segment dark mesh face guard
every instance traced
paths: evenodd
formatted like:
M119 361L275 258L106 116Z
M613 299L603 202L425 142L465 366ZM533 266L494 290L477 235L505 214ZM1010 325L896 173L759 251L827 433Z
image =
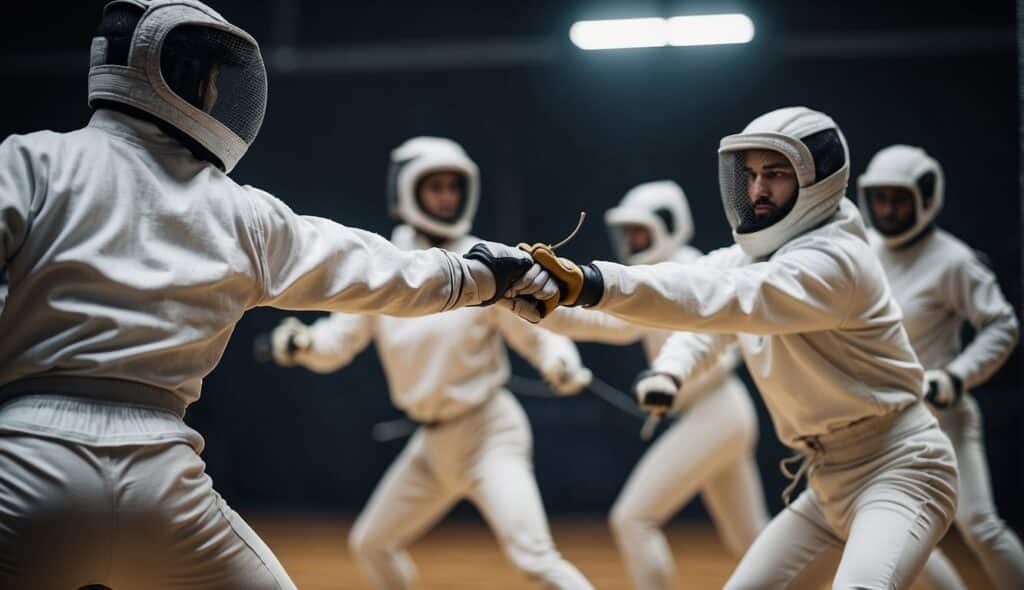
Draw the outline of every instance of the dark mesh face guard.
M248 144L255 140L266 110L267 82L265 69L258 48L248 40L227 31L201 25L181 25L170 31L165 39L160 55L161 73L169 89L194 107L208 114Z
M749 174L746 169L746 150L724 153L719 158L720 187L726 200L726 210L730 223L738 234L751 233L770 227L785 217L793 208L799 198L799 192L783 206L774 211L770 216L758 218L748 193Z

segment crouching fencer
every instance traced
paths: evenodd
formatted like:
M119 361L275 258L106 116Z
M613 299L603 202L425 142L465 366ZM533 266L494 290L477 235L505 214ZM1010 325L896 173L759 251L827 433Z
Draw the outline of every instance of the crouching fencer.
M1011 305L1006 301L992 272L971 248L934 224L945 198L943 171L938 162L922 149L901 144L885 148L875 155L857 184L862 215L870 222L869 239L888 277L895 298L904 312L904 326L925 372L926 399L944 432L951 438L960 471L959 502L954 523L997 589L1019 588L1024 582L1024 550L1018 537L998 516L992 495L984 444L982 417L970 390L986 382L1007 360L1018 340L1018 324ZM936 549L920 578L929 589L965 588L949 560ZM975 331L975 339L964 349L961 344L961 327L969 322Z
M624 556L635 588L646 590L674 588L676 574L672 554L661 527L699 492L725 545L737 559L742 556L769 519L754 455L758 434L756 410L744 385L732 372L739 360L735 347L730 347L701 377L684 382L670 411L679 418L650 448L632 472L611 511L610 521L620 552ZM701 258L701 252L688 244L695 230L686 196L679 185L669 180L641 184L628 192L619 205L607 211L605 218L620 260L631 265L655 264L667 261L686 263ZM629 323L604 313L576 308L559 308L544 321L544 327L582 341L593 341L624 345L641 340L649 362L654 360L671 331Z
M40 132L7 138L0 146L0 272L8 271L10 286L0 331L0 588L24 590L103 586L114 588L242 590L295 588L273 554L246 523L217 495L200 459L204 439L181 420L187 406L199 398L202 378L216 366L236 323L245 311L256 306L401 315L424 315L493 301L535 266L527 255L496 244L478 244L465 257L439 249L405 252L378 235L292 212L283 202L253 187L237 185L228 175L258 134L266 104L266 72L255 40L198 1L125 1L108 3L93 41L88 98L94 114L86 127L68 133ZM558 292L546 274L533 271L529 288L541 295Z
M297 364L321 373L338 371L373 340L385 371L393 403L421 426L386 473L350 532L350 548L374 588L394 590L412 588L417 573L406 548L444 516L458 500L467 498L477 507L495 533L508 558L518 569L545 588L579 589L592 587L577 569L560 555L552 540L532 467L532 437L525 412L504 386L511 373L503 339L539 370L559 393L576 393L591 380L571 341L523 321L508 311L495 307L459 310L417 319L335 313L308 326L288 317L271 335L274 359L284 367ZM478 239L468 234L479 202L479 170L457 143L442 138L422 137L410 139L393 151L387 189L391 214L402 222L394 230L390 241L401 250L412 251L438 245L455 252L466 252Z
M654 374L636 383L640 403L661 408L706 363L717 362L721 347L736 338L782 442L799 452L794 484L806 474L809 485L756 539L725 586L729 588L784 588L818 584L834 573L833 588L909 588L956 511L957 471L952 445L922 401L923 371L911 347L882 268L867 241L866 229L856 206L844 197L849 175L848 149L839 129L829 116L799 106L773 111L755 119L742 133L722 138L719 153L722 200L737 244L690 264L665 263L651 266L625 266L601 261L579 266L534 246L534 257L564 282L560 303L593 307L627 321L693 333L672 334L653 365ZM527 297L517 300L517 307L535 304Z

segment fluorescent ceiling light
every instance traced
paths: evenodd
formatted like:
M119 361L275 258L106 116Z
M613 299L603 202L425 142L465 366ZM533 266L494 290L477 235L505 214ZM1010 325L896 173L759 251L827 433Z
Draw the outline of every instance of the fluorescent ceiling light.
M669 18L667 22L669 44L673 46L686 46L747 43L754 38L754 26L750 18L743 14L721 14L719 15L684 16Z
M662 18L639 18L635 19L625 19L582 21L574 23L570 29L570 39L581 49L600 49L654 47L666 45L668 41L667 21Z
M574 23L570 29L570 38L575 45L586 50L671 46L685 46L742 43L750 42L754 35L753 22L744 14L721 14L717 15L685 16L669 18L647 18L581 21Z

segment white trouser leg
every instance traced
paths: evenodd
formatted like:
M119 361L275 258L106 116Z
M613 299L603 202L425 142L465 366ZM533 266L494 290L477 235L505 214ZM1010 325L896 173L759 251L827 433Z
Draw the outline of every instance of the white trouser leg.
M727 467L708 482L702 495L705 504L726 547L736 558L740 558L747 550L769 521L760 475L753 454L747 454L736 463Z
M993 499L985 449L982 417L975 399L968 393L955 408L939 413L940 424L952 441L958 460L960 473L959 502L955 522L966 543L977 556L995 586L1001 590L1019 588L1024 584L1024 549L1019 538L998 515Z
M940 549L936 548L929 557L917 581L924 590L966 590L966 585L957 572L953 564Z
M741 546L739 553L744 550L767 520L759 479L755 468L752 475L747 469L751 450L756 441L756 417L747 393L740 383L729 380L724 386L701 397L652 446L637 465L612 509L610 520L618 546L626 561L635 587L642 590L672 588L675 576L674 563L668 543L659 527L703 489L715 522L726 536L728 545Z
M484 417L488 439L476 455L469 470L470 486L469 497L482 513L497 537L510 561L529 578L539 583L541 587L562 590L589 590L593 587L576 568L559 554L552 539L541 499L534 476L531 456L532 440L526 418L518 404L511 396L501 396Z
M374 588L380 590L404 590L412 587L416 576L415 566L405 549L447 512L457 499L456 495L446 489L431 468L423 443L424 434L422 429L416 433L376 487L367 505L356 520L349 537L350 548L358 563Z
M36 589L77 588L91 583L116 588L227 590L291 590L295 588L271 551L214 490L200 458L188 445L177 443L119 447L98 447L21 435L0 435L0 524L0 588Z
M788 507L775 516L757 537L724 587L728 590L795 590L799 589L818 590L831 578L842 553L843 543L830 529L813 494L806 490Z
M889 490L889 500L872 502L858 510L853 520L833 586L837 590L876 590L909 589L923 567L934 547L948 529L948 517L943 511L926 502L922 503L915 494ZM907 507L915 505L914 514L909 514Z
M951 443L920 403L902 412L860 423L815 439L808 489L759 536L729 583L730 588L787 588L798 575L821 562L828 536L844 545L832 588L846 590L899 590L909 588L955 515L957 472ZM813 528L793 523L800 516ZM776 542L790 547L775 548Z

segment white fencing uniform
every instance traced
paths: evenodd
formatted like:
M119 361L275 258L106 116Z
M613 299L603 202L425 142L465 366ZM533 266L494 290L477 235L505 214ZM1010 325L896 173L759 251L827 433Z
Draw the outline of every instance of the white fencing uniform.
M376 589L412 588L416 573L406 548L440 519L460 498L473 502L493 529L508 558L518 569L547 588L574 589L591 587L579 571L557 552L550 533L532 468L532 437L527 419L516 399L503 387L511 374L503 339L539 370L551 358L563 359L570 365L579 366L579 356L570 340L528 324L503 308L471 308L420 318L333 314L314 323L309 330L310 346L294 353L296 363L319 372L332 372L344 366L373 340L382 363L394 404L422 424L380 483L353 527L350 539L352 551ZM405 250L425 247L426 243L404 224L394 230L393 243ZM456 253L467 250L477 239L465 236L445 245Z
M108 110L98 110L86 128L63 134L45 132L10 137L0 145L0 263L7 266L11 288L0 326L0 418L0 588L65 588L97 583L116 588L268 589L294 587L272 554L213 490L201 460L202 438L180 420L187 405L199 398L202 378L217 365L234 326L246 310L259 306L415 315L438 312L481 302L477 287L463 258L440 250L405 253L377 235L313 217L299 216L268 193L239 185L148 122Z
M845 196L849 175L849 152L842 133L830 116L802 107L788 107L756 117L741 133L723 137L719 147L719 177L723 204L736 244L691 263L626 266L600 261L573 269L581 281L570 302L590 306L629 322L685 332L673 334L652 366L659 396L674 395L663 387L670 375L683 383L703 367L715 363L722 349L736 338L783 443L800 451L801 467L793 476L795 485L806 473L809 487L758 536L725 587L732 589L789 587L826 573L830 560L841 553L833 588L909 588L952 519L956 508L957 469L952 446L922 402L923 371L912 349L881 265L873 254L859 211ZM774 152L791 164L766 166L756 150Z
M679 330L736 334L749 370L762 394L782 443L804 452L809 463L809 488L757 538L728 584L729 588L784 588L845 544L834 587L908 587L952 517L956 503L956 468L949 443L920 401L922 371L911 349L880 265L871 252L857 208L846 200L827 223L788 241L766 261L755 262L737 246L717 251L690 265L664 264L647 267L625 267L597 261L605 282L605 293L596 308L629 321ZM684 381L703 364L712 363L732 336L682 333L672 335L652 368ZM895 550L898 561L882 567ZM868 445L859 440L885 441Z
M631 474L611 511L611 524L620 551L625 558L635 587L642 590L674 587L676 574L672 554L661 527L699 492L728 550L739 558L769 520L754 452L758 438L757 415L745 386L732 372L739 360L734 348L699 376L684 382L674 408L677 418L643 456ZM561 308L546 319L541 326L581 341L594 341L624 345L641 340L649 362L653 361L672 332L628 323L603 313L588 310ZM674 257L675 262L690 262L702 256L695 248L683 246Z
M872 231L872 245L889 277L894 296L903 310L906 331L925 369L945 369L960 378L966 391L984 383L1002 366L1017 342L1018 325L1012 308L1002 295L995 276L965 244L938 228L903 248L890 248ZM955 521L964 539L997 587L1003 589L1018 588L1024 581L1024 550L1019 539L998 516L992 496L985 452L982 419L977 403L970 393L965 393L960 402L946 410L933 409L941 427L952 440L958 459L960 473L959 504ZM921 577L924 584L934 588L952 587L947 580L950 566L937 563L945 558L938 554L929 563ZM964 349L961 343L961 327L966 320L977 331L974 340Z

